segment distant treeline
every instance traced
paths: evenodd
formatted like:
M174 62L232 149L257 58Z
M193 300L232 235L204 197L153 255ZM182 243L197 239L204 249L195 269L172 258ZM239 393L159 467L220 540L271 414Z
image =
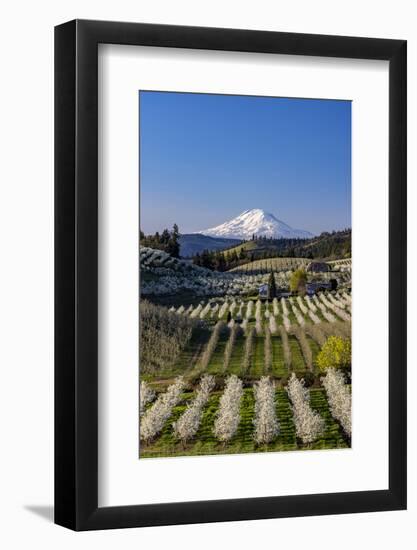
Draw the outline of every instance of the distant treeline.
M178 225L174 224L172 230L164 229L161 233L157 232L152 235L145 235L141 229L140 233L140 245L165 251L172 256L178 258L180 250L179 237L180 235Z
M225 271L256 260L276 257L291 258L304 258L329 260L351 257L351 229L346 229L341 231L323 232L320 236L307 239L277 239L253 236L251 240L234 247L221 251L214 251L206 250L193 256L193 262L197 265L219 271Z

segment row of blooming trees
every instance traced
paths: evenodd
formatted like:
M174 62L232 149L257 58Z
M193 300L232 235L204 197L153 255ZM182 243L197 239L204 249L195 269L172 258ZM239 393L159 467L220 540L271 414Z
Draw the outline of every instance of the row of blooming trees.
M154 391L147 382L143 381L140 383L139 400L140 416L142 416L145 410L146 405L151 402L152 402L155 397L155 393Z
M310 407L310 396L307 388L305 388L303 380L299 380L293 372L287 386L288 395L292 405L293 419L295 425L297 437L305 444L313 442L317 437L323 433L325 425L324 420L319 414Z
M261 380L254 385L255 405L255 413L254 424L255 428L254 433L254 439L259 444L269 444L279 433L279 424L276 413L275 392L274 383L267 377L262 377Z
M199 388L194 399L181 416L173 425L175 437L180 440L184 444L195 436L199 427L204 406L205 406L209 398L210 393L214 387L215 383L214 377L210 375L204 375L201 380Z
M303 327L307 322L320 323L324 319L331 324L339 320L350 322L351 318L350 310L349 295L320 293L312 298L308 296L301 296L278 299L274 298L271 304L262 302L259 298L256 302L249 300L246 304L243 300L227 299L222 302L218 300L214 302L210 301L206 303L202 302L195 307L191 305L186 308L182 305L177 309L171 307L169 311L184 315L194 319L212 319L217 318L224 321L227 315L227 323L233 318L240 323L244 320L248 322L255 320L259 327L264 318L268 320L273 316L277 322L281 323L288 329L294 322Z
M170 417L173 409L179 402L185 385L183 377L179 377L167 390L165 393L160 394L155 403L143 414L140 424L140 439L148 443L160 433L169 417Z
M351 394L348 387L345 382L342 372L333 368L329 368L326 373L326 376L321 379L323 385L326 391L329 405L332 416L339 421L345 432L350 438L351 434Z
M236 434L240 420L240 403L243 393L243 385L241 380L236 375L232 375L227 379L225 389L221 398L217 415L214 425L214 433L219 440L223 442L228 442Z
M155 393L146 382L141 382L140 407L140 439L148 444L159 435L173 411L174 407L180 403L185 387L184 379L180 377L157 397L156 401L145 410L145 406L154 399ZM325 427L325 420L319 413L311 408L309 391L305 386L304 381L292 373L286 387L291 408L297 438L304 444L310 444L323 434ZM274 380L264 375L253 387L255 402L253 422L254 426L253 437L257 444L261 445L271 443L280 434L280 427L277 415L277 406ZM215 417L213 433L220 442L227 443L236 435L241 417L241 402L243 394L243 383L235 374L227 378ZM201 379L193 400L189 401L185 410L172 425L174 437L185 444L197 435L204 409L215 386L215 376L205 374ZM351 435L351 395L349 386L345 382L344 376L340 370L329 368L320 380L326 392L329 408L333 418L337 420L349 438Z

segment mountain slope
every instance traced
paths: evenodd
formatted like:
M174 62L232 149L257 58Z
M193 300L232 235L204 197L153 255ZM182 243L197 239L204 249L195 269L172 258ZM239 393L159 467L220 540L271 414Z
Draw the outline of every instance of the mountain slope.
M233 239L217 238L208 236L201 234L181 234L179 238L180 250L181 257L190 257L205 250L222 250L239 244L241 240Z
M232 239L251 239L253 235L258 237L279 238L299 238L304 239L313 237L313 234L304 230L294 229L287 224L279 220L272 214L260 209L245 210L237 217L218 226L197 232L206 236L217 237Z
M282 239L258 238L244 242L235 247L228 249L222 253L225 259L225 264L224 268L228 270L250 262L272 258L282 258L286 259L297 258L304 258L325 261L338 260L351 257L351 229L339 230L341 231L323 232L318 236L308 239Z

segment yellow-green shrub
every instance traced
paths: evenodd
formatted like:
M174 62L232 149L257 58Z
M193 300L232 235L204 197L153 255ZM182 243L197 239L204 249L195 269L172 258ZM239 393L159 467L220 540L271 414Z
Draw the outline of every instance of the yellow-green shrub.
M342 338L338 336L330 336L324 344L316 359L316 363L320 370L325 371L329 368L337 368L346 367L351 364L351 343L350 339Z

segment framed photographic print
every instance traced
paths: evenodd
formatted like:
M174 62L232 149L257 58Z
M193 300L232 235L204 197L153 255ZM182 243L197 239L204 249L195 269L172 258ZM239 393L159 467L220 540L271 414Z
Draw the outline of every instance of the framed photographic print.
M392 510L406 508L406 41L394 40L76 20L55 27L55 183L56 201L55 522L75 530L84 530Z

